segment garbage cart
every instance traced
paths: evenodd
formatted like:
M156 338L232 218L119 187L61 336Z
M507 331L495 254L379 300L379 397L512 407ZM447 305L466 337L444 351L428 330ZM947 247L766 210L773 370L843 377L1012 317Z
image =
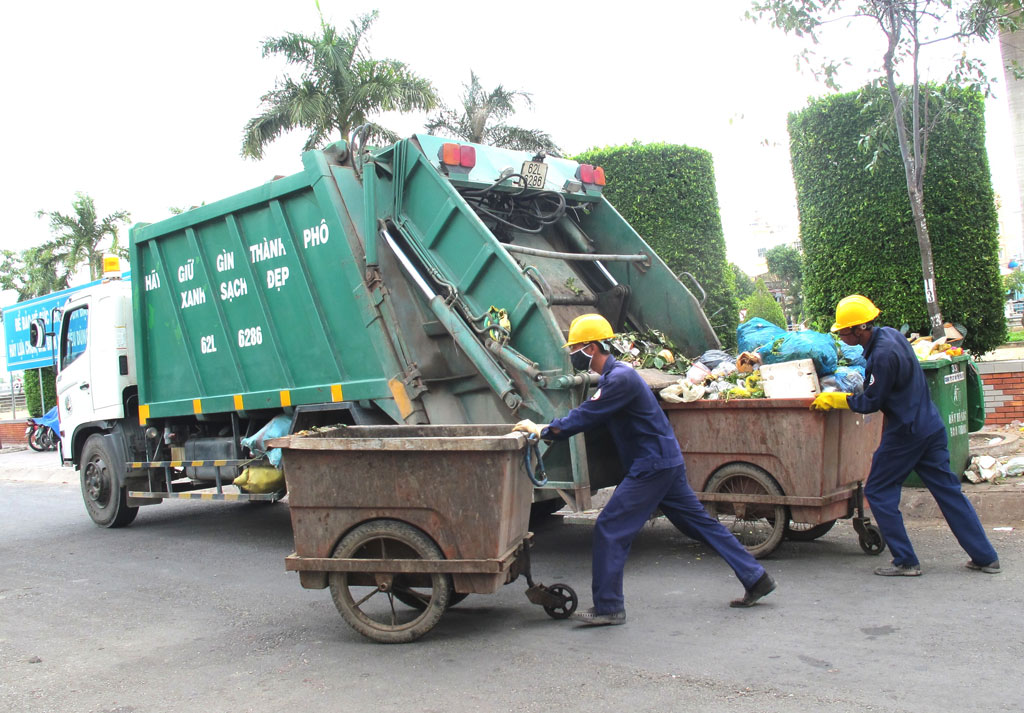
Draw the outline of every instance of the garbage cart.
M843 410L821 412L809 410L812 399L757 399L703 400L679 404L662 404L685 455L688 481L711 514L719 518L756 558L770 554L784 538L810 541L827 533L838 519L852 517L863 551L879 555L886 546L880 531L864 515L863 483L869 473L872 454L881 440L882 414L863 415Z
M270 441L270 446L282 447L296 552L286 558L286 569L299 572L301 585L307 588L329 588L343 620L364 636L383 643L409 643L433 629L446 609L471 593L488 594L524 575L529 586L527 596L554 618L567 618L577 607L577 597L570 587L559 583L548 587L533 582L528 561L532 537L528 525L535 475L526 434L510 433L509 425L355 426L294 435Z

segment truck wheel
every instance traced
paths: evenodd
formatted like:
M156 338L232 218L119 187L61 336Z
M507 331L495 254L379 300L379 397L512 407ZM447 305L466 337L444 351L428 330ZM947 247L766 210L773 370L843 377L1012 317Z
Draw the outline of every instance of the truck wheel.
M451 577L444 573L386 573L332 572L329 578L332 597L341 616L354 629L368 638L383 643L407 643L420 638L437 624L449 603L452 592ZM438 546L420 530L406 523L393 520L375 520L358 526L343 538L333 553L334 558L351 560L366 559L410 559L439 560L444 558ZM423 608L396 607L396 591L407 593L415 591Z
M101 527L114 528L126 526L134 520L138 512L138 507L127 507L127 488L119 487L116 475L117 461L109 449L104 437L100 435L93 435L88 438L83 449L80 468L80 476L81 488L87 512L95 523Z
M754 557L760 558L772 553L782 540L788 520L786 508L783 504L765 504L741 502L707 502L706 506L709 513L724 525ZM705 490L712 493L743 495L762 495L783 496L781 488L766 472L750 464L734 463L723 467L710 478Z

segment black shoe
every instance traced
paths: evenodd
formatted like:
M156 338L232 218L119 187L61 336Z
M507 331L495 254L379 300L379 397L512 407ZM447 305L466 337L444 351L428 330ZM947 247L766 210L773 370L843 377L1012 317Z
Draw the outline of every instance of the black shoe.
M891 577L894 576L920 576L922 573L919 565L898 565L893 563L888 566L879 567L874 570L875 575Z
M776 589L776 583L766 571L751 588L746 590L744 596L740 599L732 600L729 607L738 608L752 607L759 600Z
M593 607L583 611L576 611L570 617L570 619L584 626L596 626L621 625L625 623L627 614L623 611L612 613L597 613Z
M990 574L997 574L1001 572L999 561L996 560L989 564L985 565L979 565L972 560L967 562L966 567L971 570L984 572Z

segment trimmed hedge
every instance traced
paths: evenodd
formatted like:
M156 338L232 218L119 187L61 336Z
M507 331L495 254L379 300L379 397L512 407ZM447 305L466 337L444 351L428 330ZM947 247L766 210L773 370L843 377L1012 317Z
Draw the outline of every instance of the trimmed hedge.
M22 379L26 402L26 407L31 417L40 417L45 413L42 408L39 390L39 370L25 370ZM55 374L52 367L46 367L41 370L45 398L46 412L56 404Z
M634 144L589 150L573 158L578 161L603 166L608 177L604 195L677 276L686 271L695 276L708 295L704 310L724 347L735 347L738 306L734 291L734 278L728 262L716 191L712 155L704 150L673 144ZM688 278L682 277L683 284L694 290Z
M851 293L866 294L881 309L879 323L898 327L907 322L913 331L928 333L920 254L907 193L903 164L893 137L890 149L881 156L873 172L865 170L870 158L857 144L891 105L884 89L865 90L813 100L806 109L788 115L792 163L797 192L803 252L805 313L820 324L831 323L837 301ZM939 301L944 320L964 325L968 333L964 347L978 354L992 350L1006 338L998 265L998 223L984 141L984 102L980 93L944 86L940 90L950 109L933 129L928 147L925 181L925 210L932 246Z

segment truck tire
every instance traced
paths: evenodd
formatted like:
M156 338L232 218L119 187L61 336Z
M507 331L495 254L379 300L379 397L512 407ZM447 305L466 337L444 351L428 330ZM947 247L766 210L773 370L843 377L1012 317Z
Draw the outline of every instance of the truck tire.
M138 512L138 507L127 507L127 489L119 484L116 471L119 462L114 456L103 435L96 434L88 438L83 449L80 464L80 479L83 498L89 516L99 526L107 528L118 528L130 524L135 518Z

